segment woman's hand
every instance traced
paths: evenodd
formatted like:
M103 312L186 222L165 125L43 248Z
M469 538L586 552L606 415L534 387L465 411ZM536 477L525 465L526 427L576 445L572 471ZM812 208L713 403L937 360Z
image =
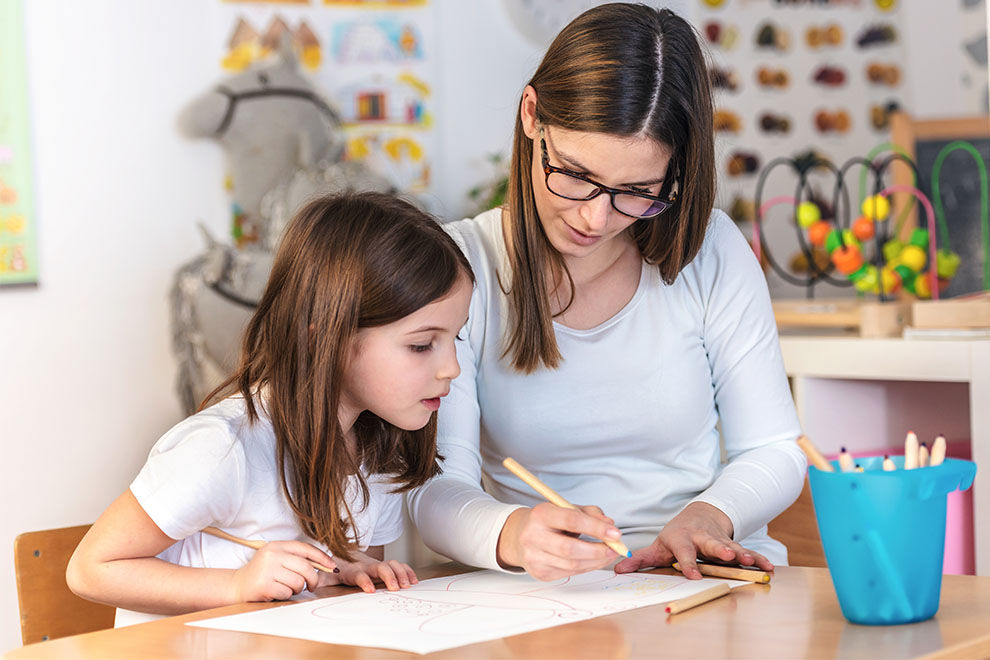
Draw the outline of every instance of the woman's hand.
M732 525L727 515L712 505L701 502L693 502L686 507L665 526L651 546L633 551L632 556L618 563L614 568L617 573L632 572L644 567L667 566L677 561L684 576L691 579L700 579L702 576L697 566L698 557L716 561L757 567L763 570L773 571L773 564L763 556L745 548L732 540Z
M277 600L285 600L307 588L312 592L320 583L320 575L310 562L314 562L332 569L337 566L336 562L327 554L310 544L300 541L278 541L268 543L260 548L246 565L234 571L233 585L235 602L251 602Z
M602 539L607 538L617 540L622 536L612 521L598 507L586 506L576 510L559 507L549 503L542 503L534 507L517 509L508 517L498 540L497 555L499 563L504 567L521 567L538 580L549 581L605 567L616 560L617 554L603 543L589 542L576 538L581 535Z
M335 559L341 573L335 575L337 580L326 584L344 584L361 588L365 593L373 593L375 589L375 583L383 584L390 591L396 591L418 583L418 579L412 568L406 564L395 560L383 561L361 552L353 552L356 561L348 562L339 558Z

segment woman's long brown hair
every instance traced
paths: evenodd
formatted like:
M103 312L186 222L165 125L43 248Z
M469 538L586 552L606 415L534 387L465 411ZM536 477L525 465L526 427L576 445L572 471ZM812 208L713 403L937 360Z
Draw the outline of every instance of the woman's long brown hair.
M536 117L541 124L623 137L646 136L673 150L662 194L669 194L676 180L679 199L658 218L637 220L629 229L645 262L656 265L664 282L672 283L701 247L715 198L715 178L712 97L706 65L697 37L690 25L669 10L658 10L641 4L613 3L589 9L565 27L554 40L529 83L536 91ZM542 366L555 369L562 358L554 336L551 294L564 278L571 279L561 256L551 245L542 229L535 202L532 171L533 141L524 133L521 117L517 114L503 226L512 273L499 279L509 298L509 326L503 352L516 370L529 374Z
M341 558L350 559L353 512L344 497L350 475L357 477L366 507L370 492L359 467L372 474L390 474L398 492L419 486L440 471L436 446L436 413L425 428L406 432L365 410L354 425L359 455L349 455L338 416L343 378L352 341L358 329L390 324L449 294L459 277L474 278L469 263L453 241L433 219L402 200L384 194L366 193L321 198L306 205L289 224L275 259L266 289L244 334L240 363L237 371L206 398L202 407L236 393L245 399L249 421L256 422L260 404L271 420L276 438L276 458L283 490L305 533Z

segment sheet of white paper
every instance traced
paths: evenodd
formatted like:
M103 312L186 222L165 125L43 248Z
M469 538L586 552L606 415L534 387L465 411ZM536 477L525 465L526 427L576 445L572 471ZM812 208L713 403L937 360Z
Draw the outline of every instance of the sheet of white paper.
M635 573L618 575L604 569L552 582L540 582L528 576L482 571L428 580L394 593L381 589L372 594L361 593L315 600L287 606L193 622L186 625L297 638L327 643L394 649L421 654L523 633L686 597L723 581L735 588L749 583L711 578L691 582L684 577Z

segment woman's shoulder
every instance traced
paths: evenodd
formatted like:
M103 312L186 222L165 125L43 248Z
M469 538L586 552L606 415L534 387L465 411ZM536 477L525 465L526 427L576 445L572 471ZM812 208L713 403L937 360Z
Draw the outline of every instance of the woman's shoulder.
M688 267L702 268L710 265L728 260L749 259L756 259L749 243L733 220L723 210L715 208L710 215L705 237L698 254Z

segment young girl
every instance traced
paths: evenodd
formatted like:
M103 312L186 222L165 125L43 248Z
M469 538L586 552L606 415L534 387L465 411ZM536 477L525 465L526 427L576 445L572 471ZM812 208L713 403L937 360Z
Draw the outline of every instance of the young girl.
M245 332L238 371L208 397L203 410L175 426L158 441L134 483L99 518L74 552L66 574L69 587L82 597L119 607L117 626L143 619L134 612L171 615L239 602L285 599L306 589L341 583L372 591L376 580L392 591L416 583L414 571L404 563L383 561L383 545L396 539L402 531L402 492L426 482L439 471L435 442L436 412L459 370L453 341L466 320L473 282L470 266L456 245L433 220L405 202L386 195L364 194L318 199L299 212L286 231L262 299ZM257 551L200 531L212 526L240 538L268 542Z

